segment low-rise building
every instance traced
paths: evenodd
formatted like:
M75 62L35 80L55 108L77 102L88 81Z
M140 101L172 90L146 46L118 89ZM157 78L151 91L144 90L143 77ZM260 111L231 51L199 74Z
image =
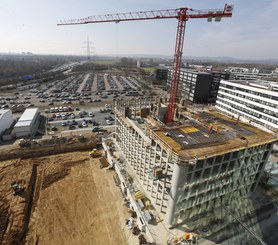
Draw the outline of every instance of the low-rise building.
M9 109L1 109L0 112L0 136L6 129L10 128L13 122L12 111Z
M15 125L14 128L14 132L16 136L16 138L25 137L30 137L34 135L38 127L40 114L38 108L29 108L31 109L26 109Z

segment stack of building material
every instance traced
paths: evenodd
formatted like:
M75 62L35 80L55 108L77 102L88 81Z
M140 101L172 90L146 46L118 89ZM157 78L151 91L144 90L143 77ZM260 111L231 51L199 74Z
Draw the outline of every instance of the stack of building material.
M145 194L140 191L136 191L138 192L135 192L134 196L135 200L144 199L145 198Z
M161 177L163 175L163 171L162 168L158 167L157 167L153 169L153 176L156 177Z

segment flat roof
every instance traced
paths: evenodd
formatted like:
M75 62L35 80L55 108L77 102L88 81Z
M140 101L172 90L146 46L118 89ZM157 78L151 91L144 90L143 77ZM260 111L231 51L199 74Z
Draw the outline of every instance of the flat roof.
M30 126L32 121L28 120L29 121L19 121L15 124L14 128L15 126L15 128L25 126Z
M38 108L29 108L27 109L26 109L22 115L19 120L19 122L24 121L32 121L38 111Z
M266 83L263 83L262 80L254 80L250 81L244 80L221 80L222 85L223 84L225 84L230 83L227 85L231 84L231 86L237 87L245 89L250 89L256 92L267 94L273 96L277 96L278 92L276 90L278 83L276 82L270 81L266 81ZM270 87L274 88L274 90L270 90Z
M193 113L187 112L183 114L199 121L190 125L183 125L176 127L169 128L169 127L153 129L153 137L157 140L162 141L162 145L166 146L179 155L182 159L187 160L195 158L202 159L235 151L249 147L256 146L262 144L271 143L277 141L277 138L273 135L252 126L227 117L215 111L209 111L205 112L195 112Z
M12 110L8 109L0 109L0 120L4 115L5 114L7 113Z

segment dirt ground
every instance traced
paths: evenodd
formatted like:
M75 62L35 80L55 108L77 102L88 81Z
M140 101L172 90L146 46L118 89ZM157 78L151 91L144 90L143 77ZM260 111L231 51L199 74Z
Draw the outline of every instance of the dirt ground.
M27 160L7 161L1 163L0 168L1 191L0 208L1 227L0 234L0 244L35 244L90 244L94 245L105 244L117 244L121 245L138 243L138 238L133 236L125 225L125 219L129 217L128 209L124 204L121 192L115 183L113 178L114 172L100 169L98 159L89 159L88 152L75 152ZM25 196L14 196L9 184L11 177L17 178L27 182L26 187ZM35 163L37 167L36 176L32 171L32 167ZM27 233L24 234L24 228L28 227ZM17 239L13 238L18 234ZM35 179L29 176L37 177ZM30 178L34 180L31 183ZM29 188L31 184L33 188Z
M13 191L11 188L11 180L17 180L17 182L26 188L28 187L31 175L32 169L32 165L33 161L28 161L16 159L15 160L2 162L0 164L0 244L20 244L23 239L23 235L26 228L23 221L27 216L25 212L29 202L29 191L27 190L19 195L15 196Z

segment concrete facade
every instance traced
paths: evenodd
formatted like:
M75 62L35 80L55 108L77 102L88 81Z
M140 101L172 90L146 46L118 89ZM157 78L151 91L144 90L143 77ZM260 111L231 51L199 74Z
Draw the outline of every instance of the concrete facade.
M242 132L245 136L237 137L238 132L229 132L226 137L214 130L211 136L211 131L201 126L191 126L161 129L154 124L150 116L145 119L145 124L139 124L131 116L127 117L125 113L126 109L124 104L118 103L115 109L116 115L116 140L133 173L137 177L145 192L158 212L165 215L166 225L172 226L191 221L233 199L243 196L256 189L274 141L273 136L261 131L253 131L249 128ZM154 173L156 169L163 170L157 177ZM265 136L257 136L261 134Z

